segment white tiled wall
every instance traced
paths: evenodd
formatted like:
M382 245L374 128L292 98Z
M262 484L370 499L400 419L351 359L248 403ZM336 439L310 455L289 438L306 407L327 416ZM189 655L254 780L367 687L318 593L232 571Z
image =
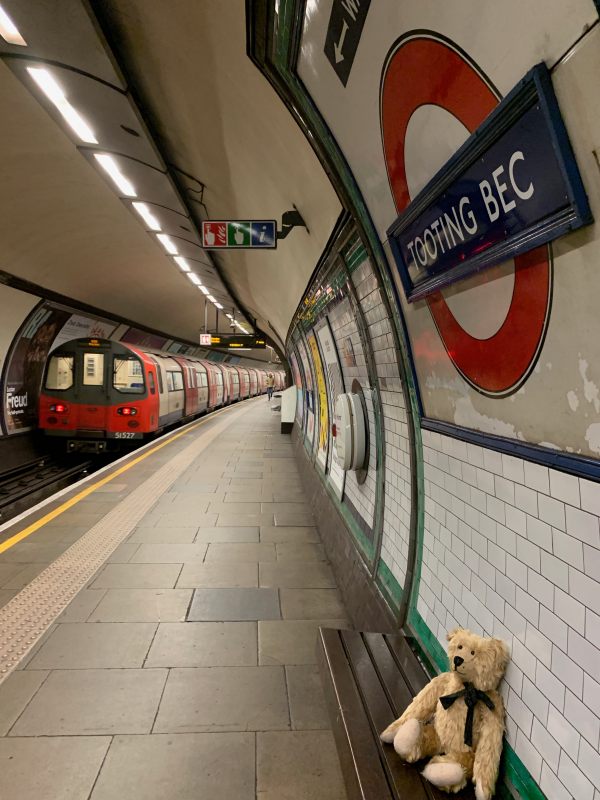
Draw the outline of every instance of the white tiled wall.
M353 273L352 277L366 321L380 386L385 438L385 483L384 518L381 557L401 586L404 582L407 564L411 505L410 451L405 399L390 322L383 302L379 284L369 260L365 259Z
M445 632L458 624L482 634L499 636L511 645L512 658L502 690L507 706L507 739L549 799L600 800L600 484L428 431L423 431L425 478L425 524L423 558L418 611L445 648Z

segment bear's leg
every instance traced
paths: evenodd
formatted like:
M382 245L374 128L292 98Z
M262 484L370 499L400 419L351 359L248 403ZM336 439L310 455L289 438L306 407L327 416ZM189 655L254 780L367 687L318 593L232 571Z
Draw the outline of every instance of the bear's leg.
M465 787L472 774L474 756L472 752L453 752L443 755L436 755L427 765L422 774L429 781L439 788L450 793L455 793Z
M432 724L423 724L413 718L405 722L398 730L394 739L394 748L399 755L406 761L410 763L435 754L440 752L440 742L436 730Z

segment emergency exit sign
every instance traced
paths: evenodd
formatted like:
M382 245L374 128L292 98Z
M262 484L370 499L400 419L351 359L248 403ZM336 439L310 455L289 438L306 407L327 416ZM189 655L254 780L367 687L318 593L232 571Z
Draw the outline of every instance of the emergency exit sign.
M275 220L207 220L202 222L202 244L205 249L275 249L277 245L277 224Z

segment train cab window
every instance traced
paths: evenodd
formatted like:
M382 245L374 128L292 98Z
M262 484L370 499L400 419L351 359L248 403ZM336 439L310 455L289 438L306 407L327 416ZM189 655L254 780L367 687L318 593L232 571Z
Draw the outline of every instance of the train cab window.
M155 384L154 375L152 372L148 372L148 377L149 389L151 394L155 394L156 389L155 388Z
M118 391L124 393L134 393L139 394L143 393L145 389L142 365L138 357L122 355L123 356L115 356L113 362L113 387Z
M104 383L104 353L92 352L90 353L84 353L83 360L83 385L88 386L102 386Z
M45 389L52 391L63 391L68 389L73 385L74 367L74 356L70 355L52 355L49 361L46 376Z

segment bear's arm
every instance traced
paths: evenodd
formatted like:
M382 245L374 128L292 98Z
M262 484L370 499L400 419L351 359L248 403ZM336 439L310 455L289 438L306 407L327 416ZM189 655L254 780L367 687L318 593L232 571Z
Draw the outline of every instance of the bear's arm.
M447 693L448 677L448 673L442 673L431 680L415 697L411 703L403 713L398 722L401 724L408 719L414 719L425 721L431 718L434 714L439 697Z
M488 693L494 705L494 711L486 709L484 715L484 720L476 750L473 769L473 781L476 787L476 800L489 800L493 795L498 773L500 759L503 745L504 723L505 711L502 696L496 691Z

